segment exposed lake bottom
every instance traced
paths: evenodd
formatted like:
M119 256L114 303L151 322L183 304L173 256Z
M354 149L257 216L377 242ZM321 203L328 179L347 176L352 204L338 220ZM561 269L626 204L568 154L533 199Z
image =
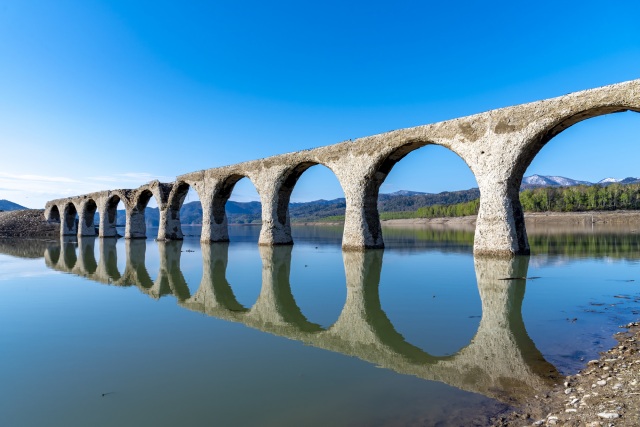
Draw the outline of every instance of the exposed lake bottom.
M632 233L599 235L586 233L531 236L533 256L504 260L473 258L469 234L417 229L384 229L387 249L357 253L341 252L339 227L294 227L294 247L257 247L257 227L232 227L230 244L202 244L191 235L181 242L129 241L122 239L66 239L54 242L6 240L0 242L0 361L0 424L9 426L130 425L274 425L398 426L411 425L486 425L491 415L514 406L580 369L616 343L612 337L620 325L639 318L638 238ZM197 228L186 234L198 236Z

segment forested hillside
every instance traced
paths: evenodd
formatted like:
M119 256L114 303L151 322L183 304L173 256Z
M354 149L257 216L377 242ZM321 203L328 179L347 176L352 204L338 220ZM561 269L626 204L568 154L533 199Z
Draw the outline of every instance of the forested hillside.
M479 190L476 188L467 190L434 194L424 193L400 192L393 194L379 194L378 208L380 212L413 211L420 208L441 204L449 205L473 200L479 198ZM291 220L295 222L307 222L318 221L335 218L340 219L344 216L346 204L344 197L332 200L320 200L303 203L291 203L289 209ZM240 202L228 201L226 205L228 220L230 224L245 224L261 221L261 202ZM199 201L184 203L180 213L181 223L186 224L200 224L202 216L201 205ZM146 213L147 223L154 226L159 224L159 212L157 208L147 208ZM122 210L118 212L118 224L125 224L125 212Z
M567 212L626 209L631 210L640 210L640 183L614 183L606 184L538 187L525 189L520 194L521 203L526 212L542 212L546 211ZM400 192L392 194L379 194L378 207L382 219L453 217L477 214L479 206L479 190L475 188L468 190L433 194L409 192ZM343 220L346 203L344 198L330 200L320 200L311 202L290 204L290 214L292 222L306 222L336 220ZM240 202L228 201L226 207L229 224L245 224L259 222L261 218L261 204L257 202ZM200 224L202 216L200 201L195 201L183 205L181 212L181 223L186 224ZM159 215L157 208L147 208L147 224L158 225ZM124 211L118 211L118 224L124 224Z
M562 187L541 187L525 190L520 193L520 200L525 212L578 212L587 211L640 210L640 184L625 184L615 183L606 185L582 185ZM385 213L380 214L382 219L419 218L452 217L478 214L479 200L474 201L450 205L436 205L422 208L412 211Z

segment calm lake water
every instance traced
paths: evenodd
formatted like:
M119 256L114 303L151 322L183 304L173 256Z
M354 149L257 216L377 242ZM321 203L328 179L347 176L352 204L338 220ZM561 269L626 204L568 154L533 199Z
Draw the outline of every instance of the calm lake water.
M574 373L613 344L618 326L638 319L640 238L633 230L579 229L531 234L532 256L505 260L473 258L471 231L437 231L420 228L384 228L387 249L353 253L340 251L341 227L294 227L294 247L257 247L258 227L231 227L231 244L199 244L197 228L189 229L183 242L127 241L123 239L0 240L0 426L329 426L484 425L491 414L527 399L565 374Z

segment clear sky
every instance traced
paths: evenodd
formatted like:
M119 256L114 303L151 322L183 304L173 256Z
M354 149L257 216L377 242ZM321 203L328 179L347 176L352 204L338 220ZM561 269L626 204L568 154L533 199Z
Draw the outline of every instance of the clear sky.
M346 1L192 1L0 0L0 198L38 209L49 199L113 188L134 188L152 179L171 181L179 174L324 145L401 128L421 125L640 77L640 4L637 0L601 1ZM597 181L605 177L639 176L640 114L627 113L587 120L552 140L526 172ZM463 161L443 148L425 146L399 163L382 186L383 193L401 189L434 192L475 187L475 180ZM293 195L294 202L344 196L336 180L326 168L316 166L303 175ZM242 179L232 197L239 201L256 197L251 184Z

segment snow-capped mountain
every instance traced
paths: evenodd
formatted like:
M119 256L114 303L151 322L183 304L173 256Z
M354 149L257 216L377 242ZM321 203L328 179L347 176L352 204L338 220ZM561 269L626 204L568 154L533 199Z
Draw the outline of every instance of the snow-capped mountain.
M528 188L544 186L564 186L587 185L609 185L615 183L625 184L640 183L640 178L628 177L623 179L613 178L611 177L603 179L595 183L558 176L544 176L536 174L528 177L524 177L522 183L522 188Z
M391 193L387 193L388 195L393 196L410 196L426 194L428 193L414 191L406 190L398 190L398 191Z
M611 177L607 177L609 178L604 178L597 183L602 185L616 183L622 181L622 179L613 178Z
M596 184L602 185L606 185L616 183L625 184L629 184L640 183L640 178L629 177L622 179L613 178L609 177L611 178L606 178L601 180Z
M549 176L533 175L528 177L524 177L522 183L523 185L534 186L563 186L586 185L593 185L593 183L585 181L576 180L569 178L558 176Z

